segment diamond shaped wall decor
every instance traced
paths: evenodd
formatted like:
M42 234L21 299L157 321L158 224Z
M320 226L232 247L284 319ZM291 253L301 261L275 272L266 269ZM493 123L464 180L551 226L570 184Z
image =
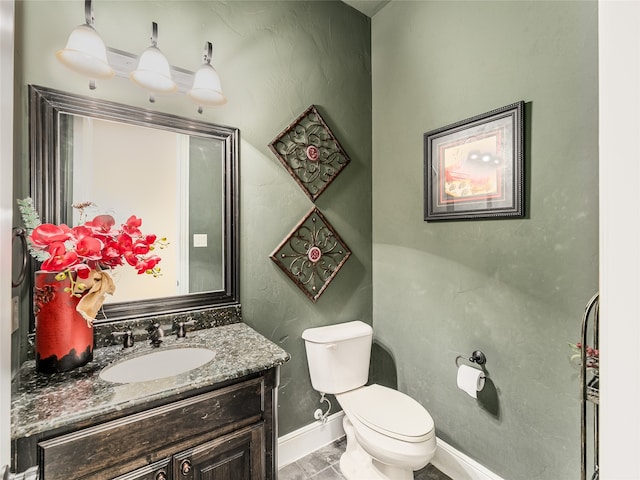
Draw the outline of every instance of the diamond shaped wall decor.
M270 257L305 294L315 303L331 282L352 253L318 209L313 207L273 252Z
M348 156L320 115L315 106L312 105L270 143L269 147L281 162L285 168L312 201L315 201L350 161Z

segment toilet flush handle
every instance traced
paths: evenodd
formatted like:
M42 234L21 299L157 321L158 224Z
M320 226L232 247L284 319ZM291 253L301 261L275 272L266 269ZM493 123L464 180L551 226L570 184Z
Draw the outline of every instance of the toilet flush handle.
M332 349L336 347L336 344L332 343L330 344L325 344L325 348L330 349Z

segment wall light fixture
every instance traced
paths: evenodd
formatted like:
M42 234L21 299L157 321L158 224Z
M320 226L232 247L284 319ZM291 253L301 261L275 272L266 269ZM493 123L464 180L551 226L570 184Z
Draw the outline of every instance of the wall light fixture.
M154 93L170 94L177 91L177 85L173 80L171 75L170 66L165 56L157 46L158 27L156 22L152 22L152 28L151 45L140 56L137 69L130 74L130 78L134 83L150 92L149 101L153 103L155 99Z
M228 101L222 91L221 82L218 74L211 64L213 50L213 46L211 42L206 42L204 49L204 62L200 68L196 71L192 88L187 93L198 105L198 113L202 113L203 110L202 105L216 106L225 104Z
M110 78L114 76L129 78L132 82L150 92L149 101L155 103L155 94L185 93L198 104L198 112L203 113L202 105L217 106L225 104L227 100L222 90L220 77L211 64L213 49L212 42L205 42L203 65L195 72L170 65L167 59L157 46L158 34L158 24L152 21L151 44L139 57L130 53L108 47L104 43L93 26L94 22L92 0L85 0L85 15L86 23L77 27L71 34L65 48L56 53L57 58L64 64L76 72L90 77L90 89L95 89L95 78Z
M109 64L107 60L107 53L105 44L102 39L93 26L95 22L91 0L85 0L85 19L86 23L78 26L71 33L69 37L65 48L56 52L56 56L62 63L75 72L82 74L90 78L89 89L95 89L95 79L98 78L104 79L113 77L115 73L113 69Z

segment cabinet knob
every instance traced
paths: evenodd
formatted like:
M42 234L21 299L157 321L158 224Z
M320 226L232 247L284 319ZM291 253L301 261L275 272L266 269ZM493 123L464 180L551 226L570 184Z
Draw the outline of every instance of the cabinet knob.
M161 470L157 472L155 476L155 480L168 480L168 478L167 474L165 470Z
M186 460L183 460L180 466L180 470L181 470L183 476L187 476L190 472L192 468L192 465L190 460L188 459L184 459Z

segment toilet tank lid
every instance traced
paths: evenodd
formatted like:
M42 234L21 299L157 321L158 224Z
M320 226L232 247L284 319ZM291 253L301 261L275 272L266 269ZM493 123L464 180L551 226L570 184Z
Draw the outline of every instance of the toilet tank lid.
M316 327L307 329L302 332L302 338L306 341L317 343L328 343L355 338L371 335L373 331L371 326L361 321L353 321L344 323L320 327Z

